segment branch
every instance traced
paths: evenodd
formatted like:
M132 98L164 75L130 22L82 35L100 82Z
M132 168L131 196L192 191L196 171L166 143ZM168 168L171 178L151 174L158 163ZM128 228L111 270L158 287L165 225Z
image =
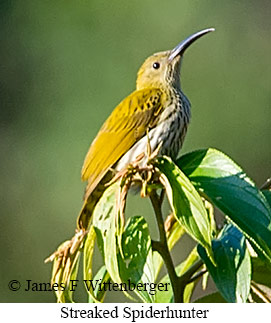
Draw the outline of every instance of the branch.
M195 281L202 276L207 272L207 269L204 269L200 271L190 278L187 282L187 284L191 283Z
M159 231L159 235L160 241L152 241L152 245L153 249L159 253L163 259L168 272L173 292L174 297L174 301L178 303L183 303L183 293L180 293L178 289L178 279L168 246L167 242L166 233L164 227L164 223L162 215L161 206L161 197L160 200L155 190L152 190L150 194L150 198L155 212L156 218L157 223Z
M197 272L203 264L203 261L200 259L194 263L184 274L179 277L179 281L180 280L185 284L190 283L191 278L195 272Z
M192 265L184 274L179 277L176 272L172 258L169 249L165 230L163 217L162 215L161 206L163 199L163 192L160 197L159 197L155 190L151 190L150 196L151 202L155 212L156 218L157 223L159 231L159 241L152 241L152 248L160 254L164 262L167 269L173 292L174 300L177 303L184 303L184 291L187 284L195 280L205 273L205 271L201 271L193 277L192 277L200 268L203 264L202 260L199 260Z

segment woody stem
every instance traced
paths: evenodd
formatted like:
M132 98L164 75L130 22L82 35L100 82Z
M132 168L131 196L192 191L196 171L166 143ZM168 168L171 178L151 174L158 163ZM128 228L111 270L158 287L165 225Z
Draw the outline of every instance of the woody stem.
M184 303L184 294L185 288L188 284L201 277L205 271L197 272L202 267L203 263L201 259L197 261L180 276L177 275L168 245L167 240L162 213L161 207L163 199L163 190L160 198L155 190L151 190L150 196L151 202L155 212L156 218L157 223L159 231L159 241L152 241L152 246L153 250L158 252L161 256L164 262L167 269L171 284L173 292L174 300L177 303Z
M176 273L173 261L168 246L164 224L161 207L161 200L155 190L151 190L150 196L151 202L155 212L159 233L159 241L153 241L152 244L153 250L156 250L161 256L164 261L170 279L174 297L174 301L178 303L183 303L183 293L179 289L179 278Z

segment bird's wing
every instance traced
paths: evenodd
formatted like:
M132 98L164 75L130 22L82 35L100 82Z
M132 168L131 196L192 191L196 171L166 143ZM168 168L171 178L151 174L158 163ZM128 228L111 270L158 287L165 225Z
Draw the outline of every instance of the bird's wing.
M85 159L82 169L82 180L88 180L88 184L86 190L87 194L86 199L95 188L106 173L119 159L123 155L145 134L147 129L153 127L157 121L157 116L163 106L164 95L162 91L154 88L135 91L121 102L114 110L105 122L91 145Z

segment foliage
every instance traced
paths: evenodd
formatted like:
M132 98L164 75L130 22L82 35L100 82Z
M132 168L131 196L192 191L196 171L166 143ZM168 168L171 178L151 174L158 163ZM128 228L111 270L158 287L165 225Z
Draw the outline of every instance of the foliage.
M127 173L107 188L95 208L92 223L82 245L84 252L84 279L89 282L110 283L123 291L130 300L146 302L189 302L199 281L203 276L203 286L210 274L219 292L207 295L196 301L207 302L270 302L271 270L271 223L270 190L261 191L236 163L220 151L213 149L203 149L186 154L174 162L167 156L151 159L146 169L135 168L135 174L142 178L145 195L149 196L153 205L160 235L159 241L155 241L151 238L147 223L143 216L131 216L124 227L122 216L126 199L127 182L133 183L133 177L127 178ZM198 244L182 263L174 267L170 251L179 239L186 233ZM96 276L92 278L92 260L95 242L97 244L103 258L104 265L98 270ZM90 302L102 302L106 294L106 286L101 290L90 283L91 288L87 288ZM225 224L218 230L214 216L213 205L225 214ZM165 191L172 211L164 222L162 215L162 203ZM80 250L72 255L73 269L68 277L77 275ZM64 292L58 296L58 301L72 301L72 294ZM159 274L163 261L169 273L159 280ZM158 290L159 285L169 287L165 290ZM161 195L156 194L161 190ZM58 272L58 277L62 277Z

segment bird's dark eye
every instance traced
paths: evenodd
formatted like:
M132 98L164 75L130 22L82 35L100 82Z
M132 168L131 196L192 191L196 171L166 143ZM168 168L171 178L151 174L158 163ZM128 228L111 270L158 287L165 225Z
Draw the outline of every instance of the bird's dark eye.
M158 62L154 62L156 63L153 63L153 68L155 69L159 69L160 65Z

